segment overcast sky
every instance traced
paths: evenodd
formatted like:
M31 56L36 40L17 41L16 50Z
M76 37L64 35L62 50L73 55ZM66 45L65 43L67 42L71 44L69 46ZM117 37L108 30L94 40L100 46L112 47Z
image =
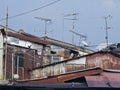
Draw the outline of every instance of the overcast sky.
M28 33L41 37L45 35L45 22L39 19L34 18L34 17L38 17L42 18L51 19L52 21L51 23L47 24L47 36L53 38L67 42L71 43L72 41L72 33L69 31L72 30L72 20L64 19L64 15L76 13L80 13L76 15L75 26L75 32L79 33L83 35L87 36L87 40L90 46L94 45L98 45L100 43L104 43L105 41L105 35L106 35L104 27L105 27L105 22L104 17L110 15L113 17L107 19L108 25L108 26L112 28L108 31L109 41L109 42L114 43L119 42L120 34L120 8L120 0L0 0L0 23L1 25L5 25L5 20L3 20L6 16L7 8L8 6L8 9L9 17L13 16L11 17L13 18L9 19L9 28L10 28L17 31L21 29ZM74 39L76 45L79 45L79 36L76 35ZM74 16L70 16L66 18L72 19L73 17ZM97 47L93 47L91 48L95 48Z

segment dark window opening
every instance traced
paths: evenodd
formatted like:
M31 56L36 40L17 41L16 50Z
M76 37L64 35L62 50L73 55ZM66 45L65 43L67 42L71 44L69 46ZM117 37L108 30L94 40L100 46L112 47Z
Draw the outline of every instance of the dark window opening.
M117 48L120 48L120 43L118 43L117 46Z
M15 56L15 66L18 67L24 67L24 56L25 55L16 53Z
M66 83L74 82L81 83L86 83L86 81L85 77L82 77L74 79L66 81L64 82Z

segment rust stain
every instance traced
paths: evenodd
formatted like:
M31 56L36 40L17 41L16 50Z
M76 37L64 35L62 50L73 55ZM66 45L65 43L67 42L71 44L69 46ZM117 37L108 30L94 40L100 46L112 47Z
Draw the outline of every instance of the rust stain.
M64 83L65 81L73 79L78 78L85 76L94 75L99 74L103 71L102 70L101 68L93 68L91 69L81 70L74 72L76 71L72 72L63 74L55 76L51 77L53 76L47 78L39 79L27 80L17 81L20 83L28 83L26 82L33 83Z
M116 57L117 56L112 55L109 53L102 54L98 53L96 54L95 54L91 56L87 56L86 67L86 68L99 67L106 69L120 69L120 64L119 61L120 63L120 58Z
M113 87L120 88L120 82L119 84L120 80L120 73L110 72L103 72L99 75L93 76L85 76L88 86L89 87Z

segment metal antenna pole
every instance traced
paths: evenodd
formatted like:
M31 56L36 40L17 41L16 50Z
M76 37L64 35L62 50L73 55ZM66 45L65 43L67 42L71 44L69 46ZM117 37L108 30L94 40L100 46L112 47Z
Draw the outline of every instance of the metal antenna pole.
M107 22L107 20L110 16L111 18L111 15L107 15L109 16L104 17L105 21L105 25L106 35L105 40L106 38L106 44L108 47L108 29L111 29L111 27L108 27Z
M64 15L64 17L73 16L73 18L71 19L66 18L66 19L71 20L73 21L72 30L74 32L75 30L75 20L77 20L76 17L76 15L80 14L78 13L72 13L74 14L70 14ZM73 33L72 34L72 44L74 44L74 33Z
M108 45L108 32L107 21L107 17L105 17L105 26L106 34L106 38L105 36L107 47Z
M50 19L43 18L37 17L34 18L42 20L45 22L45 36L47 36L47 23L53 21Z
M74 17L73 24L72 31L75 31L75 27L74 27L76 16L77 15L72 15L74 16L73 19ZM72 42L74 45L74 32L72 35Z
M80 44L81 39L82 40L86 41L87 39L88 38L84 35L78 33L74 31L71 30L69 31L79 36L80 37L79 46Z
M8 32L8 6L7 8L6 21L6 32L5 39L6 37L5 48L5 62L4 75L4 79L6 80L7 67L6 63L7 65L7 46L8 48L7 44Z

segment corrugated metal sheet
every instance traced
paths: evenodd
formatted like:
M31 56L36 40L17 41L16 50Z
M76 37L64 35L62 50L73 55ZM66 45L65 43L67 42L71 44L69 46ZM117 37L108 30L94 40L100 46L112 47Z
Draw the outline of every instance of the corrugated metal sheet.
M52 66L44 67L40 69L33 70L31 73L31 78L41 78L49 76L57 75L65 73L65 64L63 63L55 65Z
M67 73L59 75L52 76L50 77L51 76L44 78L41 79L39 78L29 80L25 80L19 81L17 82L24 83L48 83L46 84L50 83L48 84L55 83L65 83L63 82L67 81L78 78L85 76L94 75L99 74L103 71L102 70L101 68L91 68L93 69L80 70Z
M75 71L78 70L85 69L85 67L86 57L83 57L83 58L72 60L74 61L69 61L69 60L65 62L61 63L55 64L41 68L36 69L31 71L31 76L32 74L31 78L38 78L39 77L40 78L48 76L58 75L63 74L67 72ZM40 75L35 75L38 74Z
M117 56L109 52L98 52L93 54L92 54L77 58L69 60L64 61L51 64L44 67L39 67L35 69L34 68L31 72L32 78L37 78L35 77L36 73L35 74L34 70L38 70L43 76L46 75L44 76L49 76L62 74L68 72L79 70L88 69L86 68L100 67L104 69L120 69L120 57ZM50 71L46 73L41 70L46 68L48 68L50 69L45 71ZM38 77L41 78L42 78L42 76ZM59 68L63 67L62 68L62 69Z
M102 76L87 76L85 77L88 85L88 87L109 87L104 80Z
M76 59L77 60L67 62L67 64L86 64L86 57L82 57L84 58Z
M102 75L90 76L85 76L88 86L89 87L111 87L114 88L112 87L120 88L120 73L116 72L117 73L113 72L104 72L102 73L100 74Z
M100 67L106 69L120 69L120 58L116 56L109 53L110 52L106 53L102 52L104 53L97 53L93 55L87 56L86 67L89 68L96 67Z

